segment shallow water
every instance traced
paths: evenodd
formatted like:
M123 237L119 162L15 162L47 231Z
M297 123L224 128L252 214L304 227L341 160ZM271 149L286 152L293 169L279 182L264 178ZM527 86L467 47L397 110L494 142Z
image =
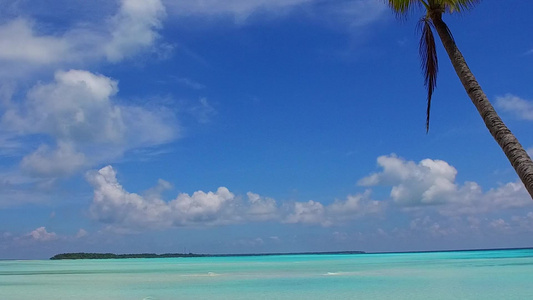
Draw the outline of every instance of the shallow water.
M177 299L390 299L533 299L533 249L518 250L414 253L341 255L298 255L276 256L134 259L105 260L23 261L0 261L0 298L13 300L26 299L56 300L61 299L128 299L144 300Z

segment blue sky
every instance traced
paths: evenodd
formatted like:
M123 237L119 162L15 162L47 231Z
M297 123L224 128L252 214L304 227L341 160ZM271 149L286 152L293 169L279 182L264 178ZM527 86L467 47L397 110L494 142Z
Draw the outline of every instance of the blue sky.
M308 0L210 0L206 1L152 0L88 1L0 0L0 258L46 258L59 252L156 252L237 253L352 250L392 251L533 246L533 203L463 90L439 42L440 73L432 107L430 134L425 133L425 94L418 56L416 22L423 12L414 10L406 19L399 19L379 0L326 1ZM530 154L533 150L531 132L533 117L533 41L530 35L532 4L526 1L482 1L474 10L445 18L476 77L502 117Z

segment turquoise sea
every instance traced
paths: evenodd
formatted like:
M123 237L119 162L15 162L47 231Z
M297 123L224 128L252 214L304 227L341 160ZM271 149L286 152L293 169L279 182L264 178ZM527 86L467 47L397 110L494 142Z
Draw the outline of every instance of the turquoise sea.
M38 299L42 300L73 299L85 300L106 299L150 300L161 299L335 299L484 299L533 299L533 249L515 250L469 251L449 252L371 254L337 255L292 255L270 256L136 259L101 260L66 260L60 261L38 260L10 260L0 261L0 300Z

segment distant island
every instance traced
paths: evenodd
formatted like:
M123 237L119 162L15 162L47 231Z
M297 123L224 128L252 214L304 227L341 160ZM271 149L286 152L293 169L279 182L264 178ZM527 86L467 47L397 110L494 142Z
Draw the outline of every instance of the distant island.
M162 258L185 257L202 257L206 255L189 253L188 254L182 253L175 253L159 254L151 253L129 254L125 254L103 253L85 253L81 252L79 253L66 253L58 254L50 258L50 260L80 259L116 259L139 258Z
M152 253L130 254L97 253L86 253L82 252L76 253L66 253L58 254L50 258L50 260L64 260L87 259L118 259L141 258L179 258L202 257L226 257L249 256L268 256L291 255L327 255L350 254L364 254L364 251L335 251L333 252L308 252L286 253L261 253L239 254L206 254L184 253L174 253L158 254Z

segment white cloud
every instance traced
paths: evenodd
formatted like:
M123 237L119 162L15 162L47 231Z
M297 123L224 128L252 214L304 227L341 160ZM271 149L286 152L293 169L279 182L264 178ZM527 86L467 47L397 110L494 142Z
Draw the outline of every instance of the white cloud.
M162 200L156 199L147 200L137 194L126 192L118 182L116 177L116 173L111 166L107 166L96 172L92 171L87 174L87 179L94 188L94 197L90 209L92 217L105 223L116 223L123 224L127 226L135 226L137 225L151 227L169 226L171 221L169 218L170 208Z
M533 206L533 202L523 185L520 181L507 183L492 189L484 193L479 185L473 182L467 182L458 190L454 193L450 199L450 205L440 208L440 213L451 216L458 214L479 214L493 212L500 212L507 209L520 208L524 208L529 206Z
M276 202L274 199L267 197L262 197L258 194L253 193L249 192L247 193L249 208L247 214L249 215L249 219L253 221L261 221L274 219L278 217L278 210Z
M144 192L144 197L150 199L156 199L161 197L161 195L164 191L172 189L172 184L162 179L159 179L157 185L154 187Z
M522 182L518 180L519 181L514 182L510 182L495 188L490 189L485 195L485 198L489 199L489 202L493 204L495 207L502 208L518 208L528 206L533 203L527 193L524 187Z
M349 195L345 201L336 200L331 204L326 207L328 214L332 220L349 219L369 214L373 214L381 212L385 207L385 203L380 201L370 200L370 191L368 191L363 194Z
M289 214L285 217L284 222L289 223L319 224L323 226L328 226L341 223L368 215L374 215L383 212L386 207L385 202L370 200L370 191L366 191L364 194L348 195L345 201L337 200L328 205L324 205L320 202L316 202L311 200L307 202L295 202L292 206Z
M231 213L234 209L233 205L236 201L235 195L226 188L224 187L219 187L216 192L210 192L196 191L191 195L184 193L178 195L178 197L170 202L170 206L175 214L175 224L182 225L192 222L213 223L234 223L239 217Z
M39 227L26 235L26 237L33 239L33 240L43 242L56 240L59 238L56 233L52 232L48 232L45 227Z
M87 173L87 179L94 189L94 196L90 208L90 213L93 219L110 225L113 230L118 231L153 229L187 226L199 226L242 223L249 222L277 221L288 223L317 224L327 226L350 220L367 215L382 212L385 206L382 202L370 200L369 192L359 195L349 195L345 201L337 201L327 206L315 201L297 202L280 209L274 199L250 192L246 193L247 201L229 191L226 187L220 187L214 192L197 191L192 194L182 193L172 200L164 201L158 192L171 186L167 181L160 181L158 185L143 196L139 194L129 192L123 188L117 180L116 171L109 165L97 171L91 171Z
M68 65L81 66L103 59L113 62L117 62L135 55L143 51L157 51L158 31L163 27L161 22L165 15L165 9L160 0L121 0L118 10L114 16L103 16L100 24L79 24L66 30L53 33L39 31L40 27L34 20L20 18L9 20L0 26L0 61L4 66L0 72L0 78L18 78L46 66L59 67ZM169 46L164 44L163 51L168 51Z
M514 95L510 94L506 94L505 96L501 96L496 98L496 105L503 110L511 113L515 115L519 119L533 121L533 102L526 100Z
M328 204L312 201L287 203L279 206L274 199L248 192L244 199L223 187L211 192L197 191L192 194L182 193L170 201L163 200L160 193L171 188L171 183L160 180L157 186L142 194L130 193L121 186L117 179L115 170L110 166L87 173L87 179L94 188L94 198L90 208L91 217L100 222L108 224L108 228L116 232L135 232L150 229L160 229L187 226L203 226L272 221L293 224L332 226L352 221L356 219L388 213L408 213L414 216L409 229L398 229L393 235L403 234L412 235L418 233L434 237L465 235L461 232L481 233L497 226L501 228L528 230L533 222L527 217L516 216L509 222L504 215L504 211L514 211L533 208L533 203L520 182L508 183L484 192L476 182L466 182L460 185L455 182L456 169L444 161L425 159L417 163L391 155L378 158L378 163L384 170L360 180L363 185L382 185L390 188L392 204L385 201L372 200L370 189L361 194L348 195L345 200L336 200ZM505 224L498 220L503 219Z
M88 233L85 229L81 228L80 228L78 232L76 233L75 238L82 238L88 235Z
M39 36L34 30L34 25L29 20L21 19L15 19L0 26L0 60L20 62L20 61L38 64L51 64L68 58L70 49L68 42L60 37L50 36Z
M250 219L255 220L259 219L264 220L271 215L272 204L271 200L262 198L255 194L251 194L251 204L245 207L236 196L224 187L218 188L216 192L209 192L197 191L191 195L184 193L179 194L175 199L167 202L158 197L144 197L138 194L128 192L118 183L115 171L110 165L97 171L92 171L87 174L87 178L94 188L94 198L90 208L91 216L99 221L117 226L135 229L158 228L166 228L174 226L187 226L225 224L235 223Z
M378 1L370 0L361 0L334 2L311 0L215 0L193 1L174 1L168 0L164 2L168 7L169 13L180 16L218 17L221 16L232 17L236 23L244 23L256 13L266 14L270 16L280 16L299 9L300 12L319 19L328 19L347 24L351 27L356 27L368 24L377 20L386 9L386 6Z
M25 170L37 175L51 175L56 176L69 174L87 165L93 165L103 160L116 158L129 149L157 145L173 140L177 135L177 127L174 115L164 108L149 109L138 106L116 104L114 99L118 91L118 82L108 77L81 70L57 71L54 82L47 84L38 84L28 92L26 102L18 106L12 106L4 114L1 119L5 130L17 136L24 136L41 134L52 138L58 146L54 148L47 144L43 144L34 152L25 156L21 164Z
M307 201L309 202L298 202L294 203L293 209L291 213L286 217L285 222L288 223L293 223L316 224L321 224L324 226L328 226L332 224L326 219L325 210L324 206L320 202L316 202L312 200Z
M365 186L391 186L390 196L394 203L402 207L423 207L433 203L441 214L452 216L459 214L477 214L497 211L506 209L533 206L532 202L521 182L511 182L492 189L484 193L480 185L474 182L465 182L462 186L454 182L458 171L446 162L441 160L424 159L418 163L400 158L394 155L382 156L378 158L378 165L383 168L382 172L372 174L360 180L359 184Z
M385 185L392 186L390 194L395 203L405 206L413 206L420 205L437 204L446 202L450 194L454 192L457 188L454 182L457 170L444 161L427 159L423 160L417 164L411 161L407 161L394 155L377 157L378 165L383 168L383 172L373 174L360 180L359 184L363 186Z
M124 57L131 56L144 49L150 48L159 37L157 32L162 26L161 20L166 15L165 8L160 0L122 0L120 9L117 15L114 16L111 21L111 34L112 38L105 47L105 53L108 60L114 62L124 59Z
M42 145L34 152L24 157L21 163L21 167L32 175L41 176L45 176L51 174L60 175L68 175L81 168L86 164L85 154L77 152L76 151L71 143L60 143L57 148L52 151L48 145Z

